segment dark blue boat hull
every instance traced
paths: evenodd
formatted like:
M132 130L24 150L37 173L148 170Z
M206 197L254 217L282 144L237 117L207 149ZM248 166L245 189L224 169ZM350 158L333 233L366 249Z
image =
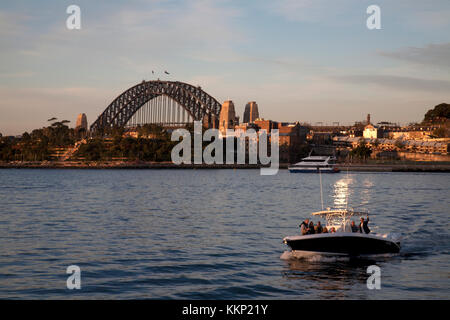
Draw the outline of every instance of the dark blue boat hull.
M347 236L344 235L340 236L319 237L309 236L304 236L300 239L292 240L286 239L285 242L292 250L303 251L309 251L323 253L333 253L353 255L370 254L399 253L400 249L400 243L373 237L356 237L351 235Z

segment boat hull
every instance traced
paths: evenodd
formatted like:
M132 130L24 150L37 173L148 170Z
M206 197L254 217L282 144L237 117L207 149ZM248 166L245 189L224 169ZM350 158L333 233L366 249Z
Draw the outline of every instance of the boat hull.
M306 251L310 252L342 254L351 255L379 254L392 253L398 253L400 250L400 243L384 238L378 236L355 233L348 233L334 234L326 234L310 235L291 237L287 237L283 240L292 250L299 251Z

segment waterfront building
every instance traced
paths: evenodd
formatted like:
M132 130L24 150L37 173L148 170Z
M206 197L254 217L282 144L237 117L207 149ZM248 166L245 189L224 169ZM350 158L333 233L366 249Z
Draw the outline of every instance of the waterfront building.
M309 131L309 129L303 126L298 122L293 123L278 123L279 137L280 154L279 152L280 161L288 163L292 163L299 160L299 154L306 141L306 136Z
M309 130L298 122L293 123L278 123L279 137L280 145L286 144L290 146L292 145L304 143L306 140L306 136Z
M272 129L277 129L278 127L278 123L274 121L270 120L260 119L256 119L254 122L254 123L259 129L260 130L265 130L268 134L270 133Z
M425 141L423 140L403 140L397 139L375 138L364 139L364 141L375 150L384 151L399 151L411 153L432 154L436 154L448 156L450 148L450 139L437 139ZM362 138L342 137L337 136L333 138L333 144L338 148L350 150L358 146Z
M371 139L382 138L383 136L383 130L382 130L377 126L375 126L369 123L364 127L363 136L363 137L367 139Z

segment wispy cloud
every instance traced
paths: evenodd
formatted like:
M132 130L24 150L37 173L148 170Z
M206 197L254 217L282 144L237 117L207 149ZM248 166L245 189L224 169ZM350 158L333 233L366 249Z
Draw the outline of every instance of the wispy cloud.
M7 79L14 78L28 78L33 76L35 74L32 72L12 72L8 73L0 73L0 78L9 78Z
M82 30L72 31L65 28L66 4L53 0L25 5L15 2L0 5L0 97L0 127L25 127L41 114L60 113L61 117L73 119L77 113L86 112L91 122L122 91L144 79L158 78L184 81L199 85L219 100L231 98L240 109L250 100L257 100L265 118L301 119L307 115L309 121L353 117L369 99L373 108L383 105L387 120L391 105L399 106L406 96L410 101L404 102L405 110L415 101L415 115L422 117L421 102L429 108L430 101L446 99L449 91L450 47L447 19L438 15L441 11L446 18L450 7L448 0L437 0L430 3L417 0L377 0L382 9L383 32L365 30L366 6L374 3L369 0L299 0L259 1L209 0L188 1L182 0L77 1L82 10ZM171 75L163 75L166 68Z
M273 12L291 21L312 22L318 22L325 23L331 19L329 18L338 16L347 11L352 4L357 4L358 0L344 0L338 1L316 0L281 0L277 1L272 1L268 8Z
M0 11L0 36L4 37L7 36L13 36L22 35L26 31L25 22L30 20L30 16L25 14L8 12L4 11Z
M417 27L437 30L450 26L450 4L447 0L445 4L438 5L434 5L433 8L429 8L422 10L416 10L404 18L406 24ZM445 5L445 7L442 6Z
M394 51L381 51L378 53L382 56L395 59L414 63L423 65L434 66L434 67L450 69L450 42L446 43L438 44L430 44L424 47L407 47Z
M332 77L337 81L341 81L351 83L357 85L374 85L392 90L404 90L409 92L414 91L439 92L450 92L450 81L446 80L424 79L401 76L385 75L345 75L343 76L338 76Z

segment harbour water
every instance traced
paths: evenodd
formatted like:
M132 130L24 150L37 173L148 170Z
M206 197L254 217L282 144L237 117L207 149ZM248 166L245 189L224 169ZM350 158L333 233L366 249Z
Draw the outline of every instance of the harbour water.
M321 209L319 176L315 174L290 174L286 169L273 176L261 176L259 170L128 170L24 169L0 169L0 298L27 299L427 299L450 299L450 224L450 175L446 173L380 173L344 172L322 176L325 207L355 207L369 209L372 231L402 233L402 251L399 255L351 259L338 259L315 257L304 259L280 259L287 248L282 242L283 236L299 234L299 223L312 212ZM81 270L81 290L69 290L66 286L66 267L77 264ZM366 284L369 265L378 265L381 271L381 290L369 290Z

